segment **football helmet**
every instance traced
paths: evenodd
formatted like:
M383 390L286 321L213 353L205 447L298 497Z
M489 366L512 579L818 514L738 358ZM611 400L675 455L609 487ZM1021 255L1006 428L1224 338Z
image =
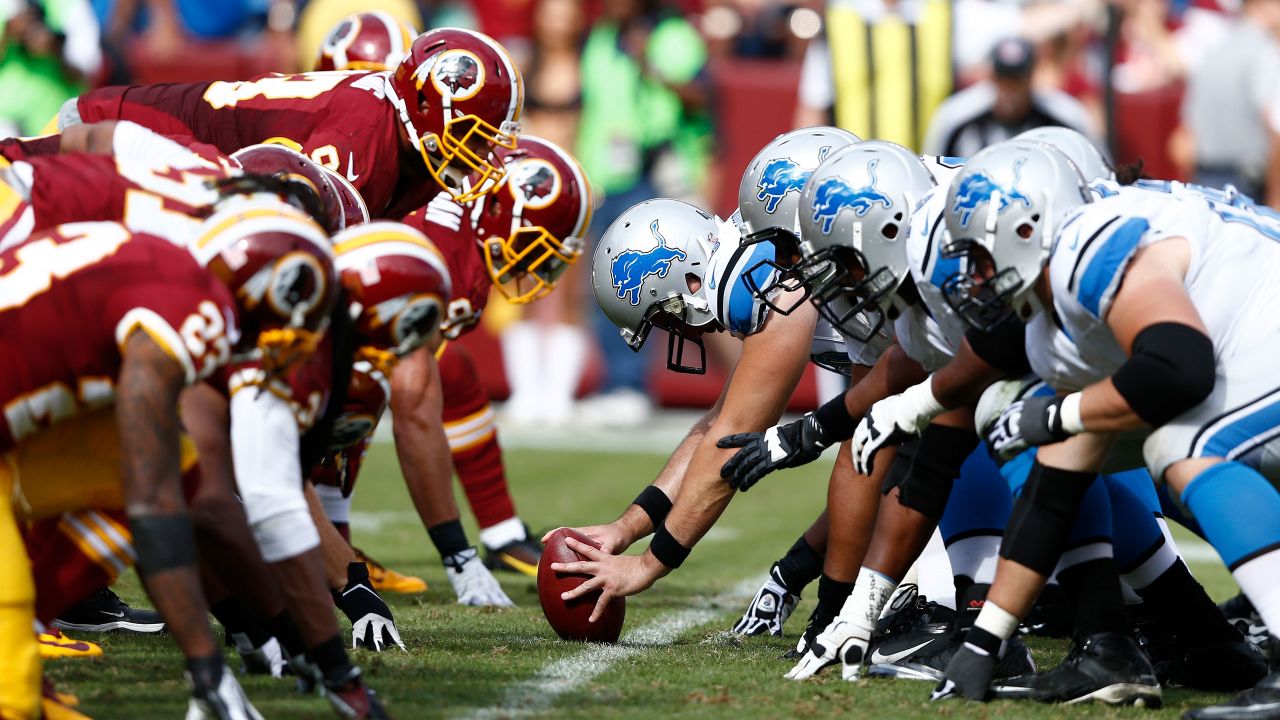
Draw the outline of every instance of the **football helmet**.
M241 361L259 360L268 379L282 375L317 348L339 296L334 260L326 233L310 216L272 194L260 193L225 197L201 225L197 241L188 248L197 261L230 289L237 305L239 321L243 332L240 346L235 349Z
M949 186L945 216L949 239L943 257L961 258L960 270L943 282L942 291L948 303L972 326L980 330L989 330L1014 313L1026 318L1034 301L1033 287L1048 257L1059 222L1071 211L1092 200L1083 177L1066 155L1050 145L1024 140L1012 140L993 145L974 155Z
M843 335L865 343L879 332L896 301L896 291L908 275L907 237L912 212L918 202L935 185L933 176L916 153L892 142L866 141L840 149L814 170L800 197L801 260L793 274L806 285L819 312Z
M657 327L669 333L667 364L670 370L699 374L705 372L705 349L700 338L704 331L716 329L714 316L706 299L703 276L712 253L719 243L720 226L716 218L689 204L669 198L657 198L634 205L617 218L600 239L594 254L592 279L595 297L604 314L619 328L622 338L633 351L639 352L652 328ZM701 356L699 364L685 364L683 357L685 342L695 344Z
M515 149L523 103L523 79L503 46L482 33L456 28L439 28L419 35L393 72L390 99L396 107L412 145L418 149L429 173L457 202L470 202L496 189L505 171L493 152L493 148Z
M349 15L338 22L327 35L320 46L314 70L323 71L383 71L394 67L402 58L418 33L410 24L379 9Z
M1026 131L1016 136L1013 140L1026 140L1042 143L1056 148L1071 160L1089 184L1099 180L1116 181L1115 169L1098 148L1086 137L1076 130L1060 126L1047 126Z
M344 178L316 163L297 151L279 144L263 143L243 148L230 155L246 173L274 177L302 184L313 191L319 203L322 223L327 233L335 233L349 226L368 220L367 209L359 195Z
M592 207L590 187L575 159L557 145L538 138L523 137L517 150L501 152L506 169L505 180L497 192L484 198L477 220L477 235L490 277L497 288L509 301L519 304L531 302L549 293L569 266L579 258L584 246L582 236L588 225Z
M861 140L857 135L835 127L818 126L794 130L778 136L759 151L749 164L740 182L738 207L742 222L743 244L772 242L776 249L776 259L761 261L744 275L749 289L773 309L787 315L807 298L807 290L784 308L774 303L778 289L786 291L799 289L803 284L790 270L800 258L799 241L800 230L798 209L801 192L811 173L833 152ZM761 265L771 267L775 272L768 274L769 279L762 287L756 283L757 270Z
M378 221L354 227L334 236L333 245L339 277L350 301L356 336L356 361L368 361L372 367L388 378L399 359L436 338L452 293L450 275L443 257L434 244L418 231L401 223Z

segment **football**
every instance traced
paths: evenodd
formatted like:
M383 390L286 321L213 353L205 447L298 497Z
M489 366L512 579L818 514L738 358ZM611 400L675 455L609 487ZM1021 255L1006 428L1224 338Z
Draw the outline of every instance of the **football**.
M600 546L584 535L568 528L560 528L549 537L539 563L537 578L538 594L544 614L552 628L565 640L611 643L618 641L625 617L625 598L616 598L610 602L602 617L593 623L588 620L600 594L599 590L570 601L561 600L561 594L578 586L587 579L586 575L551 571L550 564L557 562L572 562L586 559L566 545L565 538L570 537L594 547Z

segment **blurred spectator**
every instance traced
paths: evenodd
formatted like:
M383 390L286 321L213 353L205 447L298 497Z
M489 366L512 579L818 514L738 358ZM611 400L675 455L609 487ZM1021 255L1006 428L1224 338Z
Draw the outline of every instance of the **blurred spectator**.
M1097 0L1073 0L1022 5L991 0L829 0L823 36L811 42L804 60L795 127L832 123L865 137L890 140L920 150L928 119L953 89L953 83L971 80L998 40L1016 34L1039 40L1054 37L1098 16L1102 4Z
M1135 93L1144 92L1159 88L1181 79L1186 69L1180 45L1176 39L1177 21L1170 15L1170 0L1120 0L1117 4L1122 8L1123 18L1120 27L1120 45L1117 52L1117 62L1111 73L1117 92Z
M41 134L63 102L83 91L87 80L97 73L101 64L98 24L87 0L0 0L0 18L4 23L3 37L0 41L0 136Z
M583 105L576 152L592 184L602 198L592 223L592 236L598 238L619 214L635 203L660 195L695 199L708 171L711 133L706 48L696 30L678 14L660 12L656 0L604 0L601 19L591 28L583 51L581 76ZM605 377L600 395L581 404L583 418L596 423L631 424L642 423L650 411L644 354L633 353L621 339L615 326L597 310L592 314L604 360Z
M1200 62L1190 70L1182 115L1189 136L1194 164L1194 181L1218 188L1230 182L1247 195L1265 200L1271 207L1280 207L1280 42L1280 0L1244 0L1239 14L1221 40L1206 51Z
M519 423L548 425L561 424L569 419L586 359L588 338L583 326L586 319L581 312L584 296L589 296L589 257L567 270L556 292L530 306L510 308L524 316L502 329L501 342L505 367L511 394L503 412L506 418ZM582 104L581 51L586 19L580 0L537 0L534 4L529 61L522 69L526 83L525 108L522 121L525 134L541 137L573 151ZM595 304L587 298L585 307Z
M792 14L804 4L793 0L720 0L710 4L701 20L701 27L716 55L730 54L739 57L774 59L797 56L803 49L803 42L792 27ZM810 15L817 15L809 10Z
M989 145L1006 140L1024 131L1043 126L1067 126L1097 139L1089 125L1088 112L1080 102L1060 91L1033 89L1032 76L1035 65L1035 49L1027 40L1010 38L997 43L992 55L993 78L976 84L947 99L933 116L923 147L924 154L967 157Z

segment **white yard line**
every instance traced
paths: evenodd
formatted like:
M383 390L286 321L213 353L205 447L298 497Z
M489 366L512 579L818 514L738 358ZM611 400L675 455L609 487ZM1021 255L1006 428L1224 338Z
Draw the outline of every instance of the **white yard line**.
M547 665L533 677L510 686L498 704L489 707L472 709L457 716L455 720L490 720L528 717L540 714L551 708L560 696L575 691L607 671L619 661L642 654L653 648L671 644L688 630L712 621L724 614L724 606L743 601L751 597L762 581L762 577L743 580L728 591L687 609L667 615L627 632L616 645L589 645L577 653Z

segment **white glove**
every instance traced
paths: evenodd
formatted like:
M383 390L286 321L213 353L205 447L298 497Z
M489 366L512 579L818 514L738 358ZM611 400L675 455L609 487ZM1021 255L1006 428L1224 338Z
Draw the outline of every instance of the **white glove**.
M798 663L786 674L786 678L794 680L803 680L812 677L825 668L838 663L842 663L842 677L846 680L857 680L870 643L870 634L864 629L837 616L823 632L818 635Z
M224 671L215 689L193 690L185 720L264 720L251 704L231 672Z
M516 606L505 593L499 583L482 563L475 548L472 547L443 559L446 570L446 574L454 590L460 604L477 607L489 607L510 608Z
M776 562L771 569L769 577L757 592L746 611L731 631L745 636L771 635L779 638L783 633L783 625L793 612L800 598L799 595L791 594L779 581Z
M875 453L886 446L899 444L908 437L920 435L933 418L945 411L933 395L930 377L923 382L910 388L901 394L886 398L874 404L860 422L852 438L852 452L856 471L866 476L871 473Z
M284 677L285 661L280 644L274 637L270 638L260 647L255 648L247 635L242 633L231 633L231 638L243 662L242 673L248 675L267 675L277 678Z
M403 651L407 650L392 619L375 613L370 613L352 623L353 648L364 647L379 652L393 644Z

